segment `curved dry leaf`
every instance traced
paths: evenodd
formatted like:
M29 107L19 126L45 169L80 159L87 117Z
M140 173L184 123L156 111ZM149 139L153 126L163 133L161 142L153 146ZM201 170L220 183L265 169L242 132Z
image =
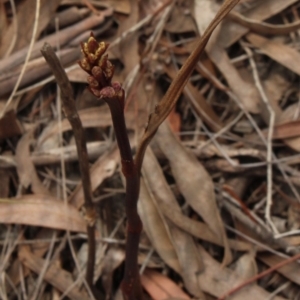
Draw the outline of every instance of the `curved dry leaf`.
M113 281L114 270L119 267L122 262L124 261L125 257L125 253L123 249L118 248L114 247L110 247L107 252L102 266L101 277L102 284L105 291L106 299L111 299L112 295L114 280Z
M299 274L300 270L298 262L294 261L276 270L279 273L298 285L300 285L300 279ZM273 255L269 253L267 254L262 253L257 256L259 260L260 260L264 263L270 267L272 267L277 264L282 262L286 259L275 255Z
M77 209L68 204L62 202L53 197L44 195L27 195L18 198L0 199L0 223L11 224L22 224L36 226L47 227L60 230L66 230L80 232L86 232L86 222Z
M16 151L15 160L20 183L23 187L28 188L31 184L31 188L34 193L39 194L50 195L50 193L42 183L39 178L36 172L35 167L30 157L30 145L33 139L33 135L35 128L24 134L17 144Z
M254 20L261 21L269 18L279 13L285 9L289 6L297 2L299 0L265 0L263 1L258 1L257 6L245 12L245 16ZM221 45L225 48L227 48L236 42L245 34L250 31L249 29L230 20L225 20L223 25L219 36L220 40L219 41Z
M288 121L284 123L278 124L274 126L274 129L272 138L275 139L280 139L295 138L297 137L298 138L300 134L300 120L297 120L293 121ZM267 136L267 130L265 133L265 136Z
M300 121L296 119L300 118L298 116L298 102L287 107L278 117L278 118L277 122L280 129L284 125L279 125L290 121L292 126L295 121L296 125ZM288 137L283 140L285 144L289 146L291 148L296 151L300 151L300 137L296 136L297 137L292 137L290 138ZM294 127L293 130L289 132L291 133L295 132L294 131ZM275 131L273 132L276 132L276 127L275 125Z
M177 299L191 299L177 284L170 279L164 275L153 270L147 269L141 276L141 283L145 290L148 292L152 299L157 300L165 300L171 297L175 297Z
M189 218L176 210L170 210L170 207L166 204L160 201L159 207L162 212L170 221L183 230L189 233L195 237L208 242L213 243L220 246L224 246L218 239L215 235L210 229L207 224ZM233 240L229 239L229 244L230 248L241 251L246 251L251 249L252 245L246 242L238 240Z
M265 38L255 34L251 34L247 34L246 38L251 44L260 49L260 51L274 60L287 68L298 75L300 75L300 67L298 63L294 63L300 61L300 53L295 49L291 47L280 42Z
M236 261L235 265L234 270L236 273L240 278L240 279L245 280L249 279L258 274L258 270L255 257L256 256L256 252L254 248L252 246L252 249L248 252L244 254Z
M204 291L216 297L220 297L229 291L243 282L237 274L233 271L229 269L224 267L210 256L200 245L199 250L203 258L205 266L205 271L198 276L199 282ZM266 291L262 288L256 285L251 285L242 289L236 293L230 296L230 300L241 300L239 299L248 300L265 300L270 298L271 294ZM275 296L272 300L284 300L286 299L279 296Z
M48 267L43 277L46 281L63 293L67 290L74 284L74 281L71 274L65 270L62 269L55 264L51 263ZM20 261L28 268L37 274L41 274L43 272L45 264L47 264L46 260L43 259L31 253L28 246L21 246L18 255ZM68 297L73 300L87 300L91 298L85 293L81 291L78 287L74 286L67 294Z
M247 111L252 113L256 113L260 112L260 103L261 101L258 92L253 84L243 79L238 71L231 62L226 52L219 44L215 44L215 45L208 54L208 55L220 71L228 83L231 89L241 102Z
M141 177L140 188L140 194L138 204L138 211L143 223L143 227L147 235L150 240L152 245L163 260L168 265L178 273L180 273L181 269L175 249L173 243L168 226L163 216L160 212L156 202L153 196L149 192L145 183Z
M196 28L195 29L195 24L193 20L190 16L189 14L183 14L182 11L184 8L181 6L176 6L178 5L174 6L170 14L169 19L165 26L164 25L164 30L170 33L177 34L181 34L191 32L195 32Z
M199 0L195 0L194 3L194 16L200 35L203 35L204 32L208 26L215 16L219 8L219 6L215 1ZM207 44L206 49L208 49L212 48L217 41L218 36L221 28L220 24L219 24L214 31L211 36L210 39Z
M184 281L186 287L189 292L197 297L204 297L201 289L198 283L196 275L203 270L203 266L202 259L197 250L193 238L185 232L170 224L169 227L173 242L181 268L181 275ZM174 210L180 212L180 208L164 177L163 173L151 149L148 149L145 156L142 173L149 191L157 201L159 207L160 203L163 202Z
M300 29L300 21L297 21L293 23L289 24L279 24L281 25L274 24L270 24L249 18L248 18L241 14L231 11L228 16L230 19L247 28L253 32L258 34L271 35L285 35L297 30Z
M103 181L105 179L112 176L117 166L119 159L119 153L118 149L115 145L114 147L101 156L93 165L90 170L91 184L92 191L94 191ZM82 183L78 184L78 185L70 196L68 202L77 208L80 208L84 203L84 197L83 192Z
M186 202L198 213L223 245L225 249L224 263L228 264L231 260L231 252L228 245L228 241L215 199L214 186L211 178L203 166L193 154L188 152L176 138L170 130L167 124L163 123L159 129L156 138L161 149L169 160L173 176L180 191L185 198Z

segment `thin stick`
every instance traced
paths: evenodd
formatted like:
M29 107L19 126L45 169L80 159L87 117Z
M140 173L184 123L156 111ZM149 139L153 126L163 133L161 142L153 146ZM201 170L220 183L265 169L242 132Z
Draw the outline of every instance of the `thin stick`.
M41 51L44 57L51 69L61 90L63 110L71 125L73 130L76 143L83 188L84 193L86 214L88 242L88 259L87 263L86 280L91 288L93 284L93 280L95 257L95 225L96 213L92 199L91 183L89 169L88 156L86 144L86 141L82 124L76 109L72 88L67 76L54 51L49 44L45 43Z
M263 102L264 102L268 110L270 115L269 122L269 127L267 141L267 199L265 211L265 217L267 222L271 227L274 233L277 234L279 233L271 218L272 196L272 186L273 182L272 167L272 139L275 119L275 115L274 111L271 106L269 101L261 84L256 66L251 50L247 47L243 47L247 54L248 54L249 60L252 70L253 75L255 82L256 87L259 92Z

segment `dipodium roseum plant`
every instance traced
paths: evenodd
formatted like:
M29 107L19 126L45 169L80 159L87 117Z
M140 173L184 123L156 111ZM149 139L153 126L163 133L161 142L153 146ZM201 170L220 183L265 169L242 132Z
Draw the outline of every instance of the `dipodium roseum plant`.
M79 64L84 71L88 73L87 81L89 91L99 99L103 100L109 105L116 137L121 157L122 171L126 179L126 188L125 207L127 218L127 230L125 272L122 284L123 295L125 300L143 300L142 290L139 278L137 261L139 240L142 229L142 223L137 212L137 204L139 193L140 182L139 178L142 164L146 149L161 123L165 120L174 107L209 39L216 27L240 0L225 0L214 18L199 40L195 48L175 77L168 90L155 109L149 116L148 123L136 153L135 161L133 159L125 124L124 111L125 93L120 83L112 81L114 73L114 67L105 53L109 45L104 42L98 43L91 32L89 40L81 45L83 56ZM75 138L84 192L89 250L88 253L86 279L89 286L93 290L93 279L95 255L95 236L94 227L96 215L92 200L88 158L86 147L84 131L76 109L71 85L64 70L51 46L46 43L41 51L52 71L61 90L63 107L64 112L72 126Z
M124 278L122 284L122 289L125 299L142 299L142 291L139 278L138 269L138 249L140 234L142 230L142 223L137 212L137 204L139 193L140 184L139 173L133 160L125 123L124 110L125 93L119 82L112 83L112 79L114 72L114 67L108 59L108 55L104 53L109 45L104 42L97 43L92 33L90 37L86 43L81 44L82 52L84 56L79 63L82 69L90 75L87 78L88 84L88 88L98 99L102 99L109 105L121 158L122 171L126 179L126 186L125 207L127 218L127 237L126 248L125 271Z

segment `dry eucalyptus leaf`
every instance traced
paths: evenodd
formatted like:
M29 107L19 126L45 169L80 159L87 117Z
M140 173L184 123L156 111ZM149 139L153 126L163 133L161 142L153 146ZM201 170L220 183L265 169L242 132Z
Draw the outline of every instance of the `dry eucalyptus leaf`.
M27 195L18 198L0 199L0 223L11 224L18 224L36 226L46 227L61 230L66 230L78 232L86 232L86 222L80 213L72 206L49 196L43 195Z
M244 16L250 18L254 20L261 21L269 18L279 13L286 8L291 5L297 2L298 0L266 0L262 1L258 1L258 5L254 8L250 9L244 13ZM236 42L245 34L250 31L249 29L232 21L229 19L225 20L220 33L219 38L220 45L226 48L230 46Z
M204 291L216 297L220 297L227 293L233 288L237 286L243 282L237 274L231 270L227 268L225 268L219 263L215 260L205 251L203 247L199 246L199 250L203 258L205 266L205 271L198 276L199 281ZM269 298L271 294L264 289L256 285L251 285L246 287L238 292L230 296L230 300L254 300L265 300ZM277 300L284 300L286 299L279 296L276 296L272 299Z
M36 171L33 163L30 158L30 145L33 139L33 135L35 128L24 134L18 143L16 150L16 154L15 159L20 182L23 187L27 188L31 186L32 191L37 194L46 195L50 195L50 193L42 183L39 178Z
M125 253L122 249L114 247L110 247L107 252L105 256L102 272L101 281L102 279L102 284L105 290L106 298L107 299L111 299L113 291L114 277L113 279L114 270L119 267L122 262L124 261L125 257Z
M252 247L252 250L244 254L236 261L235 265L234 270L239 277L243 280L246 280L258 274L258 270L255 258L256 254L256 252Z
M275 25L259 21L254 19L248 18L243 15L236 12L232 12L228 15L231 20L232 20L243 26L248 28L251 31L258 34L263 35L261 34L268 35L286 35L290 33L299 29L300 27L300 22L298 21L294 22L290 24L285 24Z
M146 291L148 292L152 299L157 300L163 300L167 299L171 297L176 297L176 299L191 299L178 285L167 277L162 274L152 270L148 269L141 275L141 282Z
M299 286L300 284L299 272L300 270L299 263L295 261L292 262L278 269L277 271L288 279L295 283ZM258 259L270 267L272 267L277 264L282 262L286 259L269 253L262 253L258 255Z
M216 1L206 0L195 0L194 3L194 16L200 35L203 35L204 32L217 13L219 7ZM211 49L217 41L218 37L221 27L222 26L218 25L212 34L207 44L206 49Z
M140 194L138 204L138 211L141 218L143 222L143 227L147 235L150 240L152 245L163 260L168 265L178 273L180 273L181 269L169 229L164 217L161 213L154 197L148 190L146 185L143 179L141 179Z
M168 205L160 201L159 207L162 212L170 221L183 230L200 239L220 246L224 246L218 239L215 235L205 223L191 219L176 210L170 210ZM246 242L232 239L229 239L229 244L230 248L241 251L245 251L250 250L252 246Z
M283 129L283 125L280 125L281 124L283 124L287 122L291 122L291 127L292 125L294 127L292 131L289 133L291 133L296 129L293 125L293 122L298 122L299 120L299 111L298 102L287 107L281 114L278 118L276 123L280 126L278 127ZM296 151L300 151L300 137L296 137L288 138L284 139L285 144ZM276 126L275 128L275 133L276 131Z
M197 297L204 297L201 288L198 283L196 275L203 270L202 258L197 251L195 243L192 237L183 231L171 224L170 223L169 227L173 242L181 268L181 275L184 281L186 287L189 292ZM174 196L165 179L162 171L151 149L148 149L143 164L143 175L149 191L157 201L158 205L162 202L168 205L174 210L180 212L180 208Z
M267 55L271 58L284 66L298 75L300 75L300 66L295 62L300 60L300 53L295 49L291 47L280 42L265 38L255 34L250 33L246 35L247 40L254 46L260 49L261 52Z
M173 176L180 191L185 198L186 202L198 213L223 245L225 249L224 262L227 265L232 259L226 235L216 202L214 191L214 186L211 178L203 166L193 154L188 152L170 130L167 124L163 123L159 129L156 138L161 149L169 160Z
M71 274L65 270L62 269L55 264L51 263L48 267L45 273L43 278L49 283L56 288L62 293L69 289L70 286L73 285L74 281ZM41 274L42 273L47 262L43 259L35 255L30 251L28 246L21 246L21 247L18 253L18 257L21 262L28 268L37 274ZM71 289L70 289L67 295L70 299L75 300L87 300L91 298L88 295L79 289L79 288L75 286Z

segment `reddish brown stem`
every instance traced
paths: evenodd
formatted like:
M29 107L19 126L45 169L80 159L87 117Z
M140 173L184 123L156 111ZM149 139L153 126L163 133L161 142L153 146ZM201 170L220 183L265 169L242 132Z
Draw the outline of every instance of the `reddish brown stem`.
M139 174L134 163L130 145L127 133L124 115L124 91L117 82L110 87L104 88L101 92L101 97L108 105L110 109L117 142L119 147L122 165L122 171L126 179L126 189L125 206L127 218L127 237L126 248L125 269L124 278L121 286L124 298L132 300L137 299L142 300L142 291L138 271L138 248L140 236L142 229L142 223L137 211L137 204L140 186L140 181Z

